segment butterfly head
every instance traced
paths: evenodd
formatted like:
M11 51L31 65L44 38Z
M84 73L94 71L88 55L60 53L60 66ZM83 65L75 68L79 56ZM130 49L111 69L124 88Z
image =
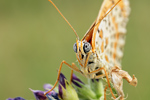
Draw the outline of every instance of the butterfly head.
M76 43L74 43L73 48L73 49L76 54L78 60L81 66L84 65L86 64L84 64L88 56L88 54L89 56L92 51L92 47L90 43L85 41L80 40L82 41L76 40Z

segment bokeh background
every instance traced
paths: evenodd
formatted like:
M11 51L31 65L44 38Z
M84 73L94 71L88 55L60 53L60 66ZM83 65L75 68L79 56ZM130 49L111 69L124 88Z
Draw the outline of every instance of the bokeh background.
M43 90L43 83L50 83L54 84L57 77L57 70L62 60L65 60L69 63L76 62L77 65L75 54L72 48L76 38L74 33L68 25L62 18L58 13L51 3L46 0L0 0L0 100L4 100L9 97L21 96L29 100L34 100L34 97L29 88L40 90ZM150 33L150 5L149 7L150 1L148 0L130 0L132 9L129 22L127 28L127 35L123 61L122 65L124 70L128 71L130 75L135 74L138 79L138 84L136 88L129 85L124 79L124 89L125 95L129 95L128 96L127 100L149 100L150 96L150 78L149 80L150 72ZM81 39L85 33L93 22L97 16L102 0L53 0L53 1L69 21L76 30ZM64 65L62 72L69 78L70 73L70 69ZM86 79L78 74L76 75L80 76L86 83Z

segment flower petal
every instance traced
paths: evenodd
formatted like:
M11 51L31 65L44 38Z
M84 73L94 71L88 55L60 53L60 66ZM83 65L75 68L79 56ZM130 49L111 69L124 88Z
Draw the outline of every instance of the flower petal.
M59 95L62 99L63 98L62 95L63 95L63 91L60 83L58 87L59 91Z
M66 100L79 100L78 96L75 90L72 86L67 80L63 74L61 72L59 80L59 88L58 86L59 91L59 95L61 99Z
M14 98L9 98L6 100L25 100L25 99L21 97L18 97Z
M58 94L51 94L53 95L46 94L46 97L50 100L60 100L58 96Z
M66 88L65 84L65 80L63 80L67 78L61 73L60 72L59 83L65 88Z
M72 83L77 86L81 88L82 87L79 83L85 84L74 74L73 73L72 79Z
M44 84L43 88L46 90L50 90L53 86L49 84Z
M29 89L34 93L34 95L36 99L37 100L46 100L47 97L44 95L44 91L36 90Z
M73 74L72 79L84 84L75 74Z
M44 84L43 88L47 91L49 91L53 86L50 84ZM48 95L55 94L56 94L56 91L55 90L57 89L53 90L47 94L50 94Z
M63 100L79 100L78 96L75 90L69 82L65 79L64 78L66 90L60 83L59 87L60 86L62 90L62 96L59 94Z

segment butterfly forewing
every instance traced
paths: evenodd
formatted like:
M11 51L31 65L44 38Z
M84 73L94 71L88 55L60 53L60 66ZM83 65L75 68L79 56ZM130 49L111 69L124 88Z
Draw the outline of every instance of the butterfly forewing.
M98 25L94 28L92 41L94 42L94 46L95 50L100 57L103 53L103 58L110 64L112 64L112 66L116 65L120 67L121 65L121 59L123 56L123 49L125 42L126 25L128 20L129 13L130 11L129 4L128 0L123 0L118 3L108 15L104 18L103 17L111 8L118 0L104 0L100 11L96 21L96 25L98 22Z

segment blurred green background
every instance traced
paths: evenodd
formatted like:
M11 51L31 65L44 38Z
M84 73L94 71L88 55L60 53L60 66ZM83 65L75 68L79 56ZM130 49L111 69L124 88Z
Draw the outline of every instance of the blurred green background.
M34 96L28 88L43 90L43 83L50 83L54 84L57 77L57 70L62 60L65 60L69 63L76 62L77 65L75 54L73 50L73 45L75 42L75 34L68 25L62 18L58 13L51 3L46 0L0 0L0 100L4 100L9 97L21 96L29 100L34 99ZM148 100L150 97L150 82L149 78L150 74L150 54L150 11L149 0L130 0L131 4L131 13L129 22L127 28L127 35L123 61L122 65L124 70L128 71L130 75L134 74L138 79L138 84L136 88L129 85L124 79L124 89L125 95L129 95L128 96L127 100ZM69 21L76 30L81 39L85 33L93 22L97 16L102 0L53 0L53 1ZM62 72L69 78L70 73L70 69L64 65ZM78 74L85 82L87 80Z

